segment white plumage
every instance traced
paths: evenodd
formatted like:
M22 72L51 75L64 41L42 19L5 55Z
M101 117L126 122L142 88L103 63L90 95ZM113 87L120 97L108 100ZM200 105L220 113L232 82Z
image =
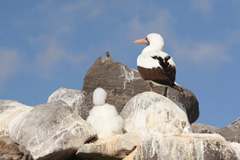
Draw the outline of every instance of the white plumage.
M105 90L101 88L96 88L93 94L93 103L95 106L90 110L89 115L87 119L87 122L91 124L92 126L96 131L99 138L106 138L115 134L120 134L122 133L123 125L124 122L122 118L118 113L115 107L112 105L105 103L105 102L107 95L106 91Z
M153 59L152 57L154 56L158 56L163 58L163 59L169 55L167 53L162 51L164 46L164 40L160 34L155 33L151 33L146 36L148 37L146 37L149 42L149 45L143 49L140 55L138 56L137 61L137 65L142 67L145 68L152 69L150 68L155 68L159 67L162 68L162 67L157 59ZM176 66L174 60L173 62L172 56L168 61L170 65L171 65L175 67Z
M106 101L107 95L106 91L102 88L96 88L93 93L93 103L95 106L104 105Z
M176 75L176 65L172 57L167 54L167 53L163 51L164 43L164 41L161 35L156 33L149 33L146 38L136 40L135 43L138 44L143 44L147 45L142 51L140 55L138 56L137 60L137 64L138 70L141 76L144 80L150 80L157 83L167 85L174 87L180 91L182 91L182 88L175 85Z

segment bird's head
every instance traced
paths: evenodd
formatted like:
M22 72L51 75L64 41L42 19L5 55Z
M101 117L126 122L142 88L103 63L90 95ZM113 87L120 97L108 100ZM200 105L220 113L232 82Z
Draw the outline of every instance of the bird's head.
M156 33L152 33L148 34L145 38L139 39L134 41L134 43L139 44L152 46L152 47L161 49L162 50L164 46L164 40L162 36L160 34Z

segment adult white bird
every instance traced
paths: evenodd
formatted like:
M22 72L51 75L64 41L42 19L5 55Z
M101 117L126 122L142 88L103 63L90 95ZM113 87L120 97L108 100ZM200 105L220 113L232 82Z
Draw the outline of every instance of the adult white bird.
M164 44L164 40L160 34L154 33L149 33L145 38L136 40L135 43L138 44L143 44L148 45L142 51L140 55L138 56L137 60L137 64L138 70L140 74L144 80L150 80L157 83L168 85L175 88L180 89L180 87L176 85L175 81L176 79L176 65L172 57L167 54L167 53L163 51Z

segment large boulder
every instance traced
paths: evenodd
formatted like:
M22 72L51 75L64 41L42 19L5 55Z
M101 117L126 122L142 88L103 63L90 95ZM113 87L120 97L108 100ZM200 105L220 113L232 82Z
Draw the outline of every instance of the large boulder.
M190 91L186 89L180 91L165 85L155 84L150 84L146 81L142 79L138 71L133 69L129 69L126 65L113 61L109 54L105 57L98 58L88 71L84 79L83 89L88 95L86 105L92 106L91 96L95 88L100 87L104 88L108 94L107 102L116 106L119 112L121 111L124 106L129 100L131 98L137 94L147 91L153 91L163 95L175 102L178 106L182 106L187 112L188 118L191 123L197 120L199 113L199 104L197 99L195 95Z
M32 108L16 101L6 100L0 100L0 136L7 136L8 134L8 129L9 123L19 115L25 112L27 112L32 109Z
M144 140L141 145L138 146L135 151L128 156L123 159L126 160L182 160L238 160L237 154L229 142L227 142L224 138L219 135L215 134L184 134L182 135L176 135L178 136L170 135L172 136L166 135L158 135L152 136Z
M190 133L191 131L187 116L184 110L173 102L167 98L161 95L154 92L145 92L137 95L130 99L123 109L120 115L125 119L125 124L124 129L128 132L134 132L138 133L143 136L150 133L173 134Z
M10 137L18 143L26 147L26 149L30 151L34 158L35 159L48 155L52 153L59 152L71 149L77 150L78 147L96 136L96 135L92 127L81 118L74 110L64 103L57 102L59 103L52 103L40 105L35 107L28 113L17 118L10 123L9 130Z
M1 136L3 137L0 137L0 160L33 160L32 156L30 154L24 147L19 145L12 141L9 137L5 136Z
M48 103L51 103L61 101L65 102L66 104L74 108L74 107L78 106L82 104L84 100L84 95L80 90L64 88L62 87L58 89L53 92L48 98Z
M89 105L85 105L84 102L86 101L86 97L85 93L80 90L64 88L62 87L52 93L48 98L48 103L60 102L64 102L65 103L74 110L79 113L80 116L85 119L88 114L89 110L93 107Z

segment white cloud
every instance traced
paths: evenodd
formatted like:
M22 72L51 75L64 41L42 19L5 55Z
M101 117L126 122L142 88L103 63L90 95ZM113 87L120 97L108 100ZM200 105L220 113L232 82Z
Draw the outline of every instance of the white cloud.
M230 62L231 58L228 51L229 47L229 43L225 42L207 41L209 40L203 41L194 41L190 39L186 39L179 37L177 33L174 29L174 19L171 15L167 10L160 10L155 12L154 10L155 16L153 16L147 21L140 20L139 18L134 18L129 24L129 29L128 33L129 33L131 37L139 38L139 35L144 36L151 32L156 32L162 34L165 39L166 46L171 49L173 53L168 53L171 55L178 61L182 63L187 64L198 66L202 66L203 64L209 67L212 66L216 66L220 64Z
M70 68L68 69L75 68L81 66L84 58L84 55L80 53L73 53L69 51L58 41L52 37L47 38L44 36L31 43L34 43L42 41L43 49L38 51L38 53L34 53L34 56L29 56L28 58L21 53L14 50L0 50L0 89L4 89L4 85L12 78L18 73L28 72L28 74L33 73L37 73L41 78L50 79L55 76L55 73L64 68Z
M55 39L49 39L46 46L43 50L38 53L35 59L37 69L39 69L42 76L46 77L44 78L49 78L53 76L56 71L60 68L64 66L70 67L73 66L80 66L82 62L83 58L83 55L78 53L77 54L66 51L64 47Z
M8 80L10 80L13 76L14 78L15 73L17 72L19 68L21 63L21 59L19 55L18 55L16 51L12 50L0 50L0 88L2 88Z
M190 3L191 3L193 8L197 11L203 14L207 14L211 13L213 8L212 6L213 0L191 0Z
M229 62L231 59L230 55L226 54L228 53L228 46L223 44L210 42L188 42L184 41L184 42L177 41L175 45L173 46L174 56L180 61L185 63L197 65L201 66L203 65L207 67L211 67L225 63Z
M82 1L77 1L74 3L67 3L62 6L62 11L66 14L75 14L79 13L84 15L84 17L89 19L97 17L101 15L104 10L103 8L104 6L102 4L97 1L89 0L86 0Z
M57 0L46 0L42 3L35 9L40 13L44 15L43 26L47 28L36 37L31 37L29 40L32 46L37 46L38 50L34 58L33 63L34 68L39 74L41 76L48 79L54 77L57 72L61 68L81 65L84 57L83 54L72 52L68 50L67 44L73 40L70 38L75 37L75 33L79 26L79 21L81 22L83 18L87 20L97 17L101 14L101 6L96 2L92 0L68 2L68 1L59 4Z
M34 12L38 13L38 15L36 23L39 24L39 33L43 35L49 35L57 37L61 39L64 39L75 32L75 31L79 29L77 27L81 21L86 20L86 21L98 16L100 14L100 9L97 7L92 7L92 1L87 0L81 1L72 1L58 2L58 0L44 0L38 4L34 9ZM29 22L24 22L20 21L19 23L21 23L23 27L24 25Z
M129 23L129 33L131 38L135 38L138 36L144 36L148 34L148 33L155 32L160 33L165 36L170 36L171 32L170 24L172 23L172 19L169 12L168 11L164 9L160 9L159 11L153 11L154 13L155 14L151 16L151 19L147 20L142 20L138 17L133 18Z

